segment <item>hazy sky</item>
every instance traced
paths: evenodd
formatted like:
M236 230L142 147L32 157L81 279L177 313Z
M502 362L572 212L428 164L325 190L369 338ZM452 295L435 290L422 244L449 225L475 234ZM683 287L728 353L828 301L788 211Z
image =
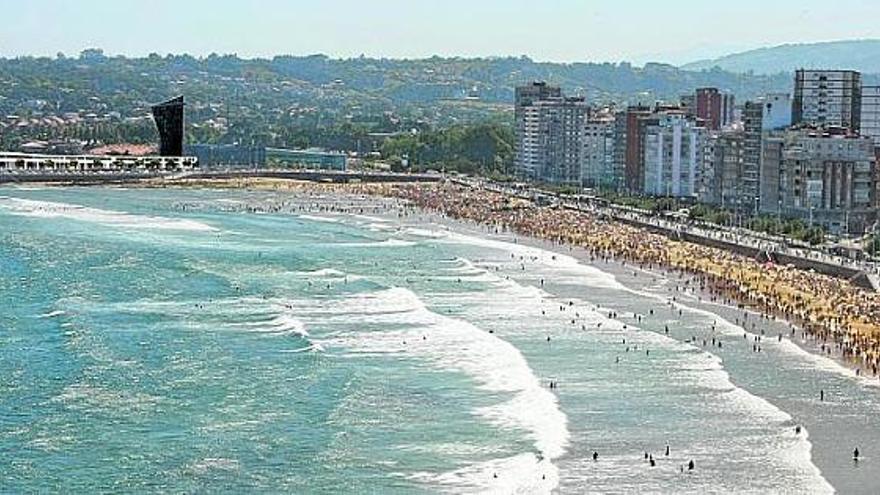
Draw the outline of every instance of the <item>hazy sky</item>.
M0 56L74 54L87 47L101 47L109 54L145 55L149 53L236 53L244 57L320 53L344 57L364 55L392 57L526 55L538 60L567 61L658 61L679 63L767 45L860 38L880 38L880 0L261 0L0 0L2 27L0 31Z

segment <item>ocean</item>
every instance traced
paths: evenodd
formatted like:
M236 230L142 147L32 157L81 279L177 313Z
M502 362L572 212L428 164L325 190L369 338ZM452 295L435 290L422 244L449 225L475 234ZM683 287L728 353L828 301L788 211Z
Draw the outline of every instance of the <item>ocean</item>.
M880 442L880 379L856 376L837 362L815 354L781 322L765 322L681 290L677 277L584 260L582 254L470 225L455 225L428 214L403 213L391 200L266 191L0 187L0 492L315 493L879 493L880 471L875 464ZM755 352L755 337L765 330L760 352ZM859 464L851 459L855 446L864 453Z

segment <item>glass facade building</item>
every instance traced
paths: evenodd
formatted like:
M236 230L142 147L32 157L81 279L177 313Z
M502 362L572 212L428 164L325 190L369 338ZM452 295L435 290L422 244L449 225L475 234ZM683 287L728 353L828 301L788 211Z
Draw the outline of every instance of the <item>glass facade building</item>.
M183 156L184 128L184 107L185 105L183 96L179 96L165 102L152 107L152 111L159 135L160 139L160 156Z
M233 144L196 144L184 146L187 155L197 157L201 169L220 169L224 168L235 169L252 169L266 167L266 148L261 146L248 146Z

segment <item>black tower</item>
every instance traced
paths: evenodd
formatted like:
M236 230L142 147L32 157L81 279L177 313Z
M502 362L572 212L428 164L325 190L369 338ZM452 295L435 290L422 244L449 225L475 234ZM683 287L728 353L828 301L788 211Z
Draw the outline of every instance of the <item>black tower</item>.
M152 107L152 111L159 134L160 138L160 156L183 156L184 126L184 96L177 97Z

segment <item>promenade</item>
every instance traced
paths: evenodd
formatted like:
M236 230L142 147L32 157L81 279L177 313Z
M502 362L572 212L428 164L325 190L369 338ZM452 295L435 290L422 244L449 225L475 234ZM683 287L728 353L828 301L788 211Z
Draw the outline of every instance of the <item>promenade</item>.
M880 266L876 262L852 259L820 250L805 243L753 231L739 227L728 227L669 216L658 215L654 213L620 205L604 204L594 199L574 198L556 198L556 204L561 208L588 213L608 218L665 235L671 238L721 248L766 261L793 266L806 270L812 270L831 276L850 281L866 289L880 291ZM477 180L455 180L454 182L465 187L482 189L531 201L541 197L548 198L549 194L538 189L519 190Z

